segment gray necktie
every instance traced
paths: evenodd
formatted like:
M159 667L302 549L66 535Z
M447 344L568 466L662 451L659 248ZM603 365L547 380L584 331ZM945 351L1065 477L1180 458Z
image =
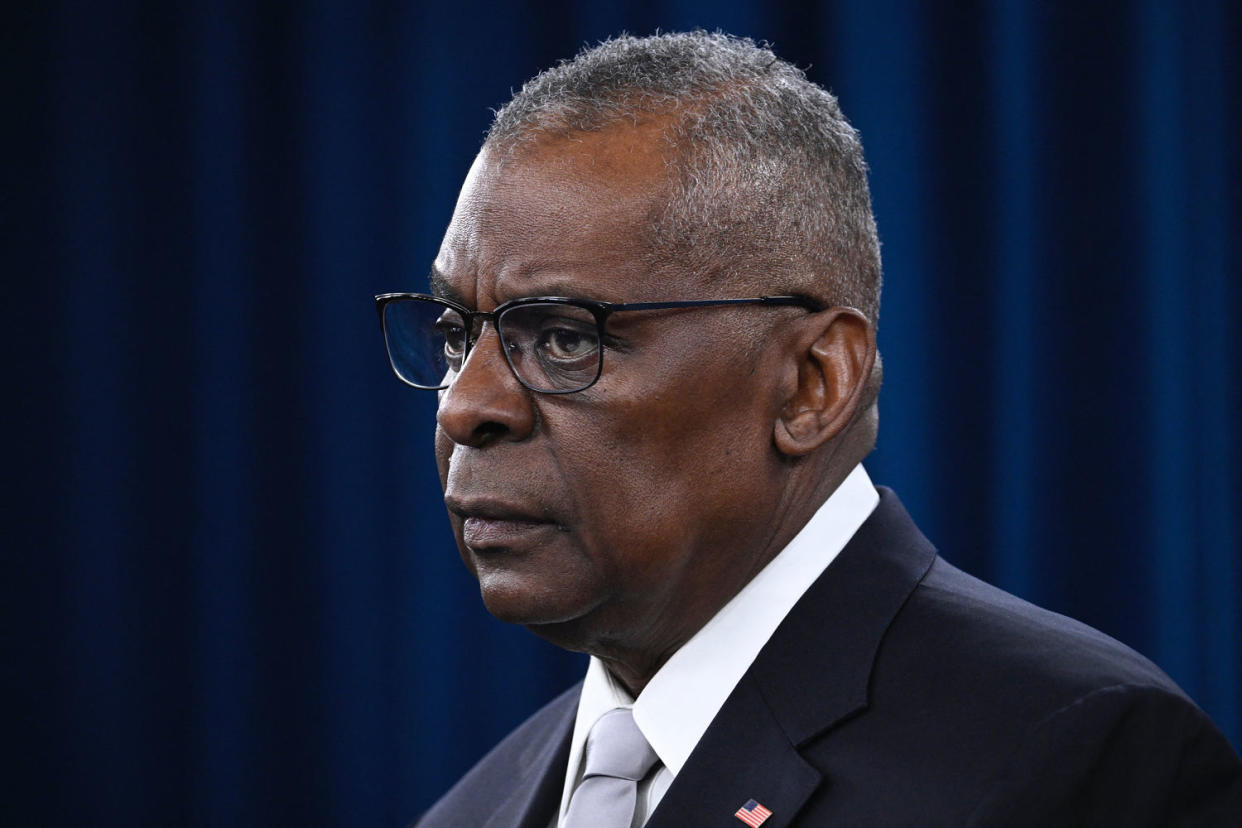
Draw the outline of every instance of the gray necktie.
M638 728L629 709L616 708L602 716L590 730L586 744L584 777L571 797L564 828L631 828L637 802L637 782L644 778L659 759Z

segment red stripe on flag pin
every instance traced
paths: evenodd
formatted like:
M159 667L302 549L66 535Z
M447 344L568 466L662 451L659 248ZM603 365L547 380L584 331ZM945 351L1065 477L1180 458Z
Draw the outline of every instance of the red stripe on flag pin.
M773 813L754 799L751 799L734 813L735 817L753 828L758 828Z

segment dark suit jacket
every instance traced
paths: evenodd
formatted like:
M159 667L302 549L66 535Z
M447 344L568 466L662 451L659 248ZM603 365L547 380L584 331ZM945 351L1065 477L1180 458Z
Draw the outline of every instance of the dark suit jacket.
M1220 732L1165 674L1140 655L1090 627L1036 607L962 573L938 557L892 492L882 489L879 506L837 558L795 606L736 687L647 823L648 828L741 827L733 812L753 798L773 812L763 826L897 826L1242 825L1242 764ZM432 828L547 828L559 804L580 685L550 703L497 746L426 814L420 824Z

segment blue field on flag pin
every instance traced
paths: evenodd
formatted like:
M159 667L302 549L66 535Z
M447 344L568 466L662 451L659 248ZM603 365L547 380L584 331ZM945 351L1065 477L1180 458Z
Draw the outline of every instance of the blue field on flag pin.
M749 799L734 815L735 817L753 828L757 828L771 815L771 811L753 799Z

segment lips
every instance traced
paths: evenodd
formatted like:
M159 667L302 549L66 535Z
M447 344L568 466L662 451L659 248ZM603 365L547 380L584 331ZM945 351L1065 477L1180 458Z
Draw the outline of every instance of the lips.
M466 518L462 525L463 541L467 547L476 550L504 548L508 549L529 544L538 540L537 536L555 528L555 523L507 520L498 520L482 518Z
M545 533L557 531L560 527L557 521L530 508L521 507L499 501L483 499L466 499L449 496L445 499L449 511L461 519L463 543L473 550L512 548L536 543Z

